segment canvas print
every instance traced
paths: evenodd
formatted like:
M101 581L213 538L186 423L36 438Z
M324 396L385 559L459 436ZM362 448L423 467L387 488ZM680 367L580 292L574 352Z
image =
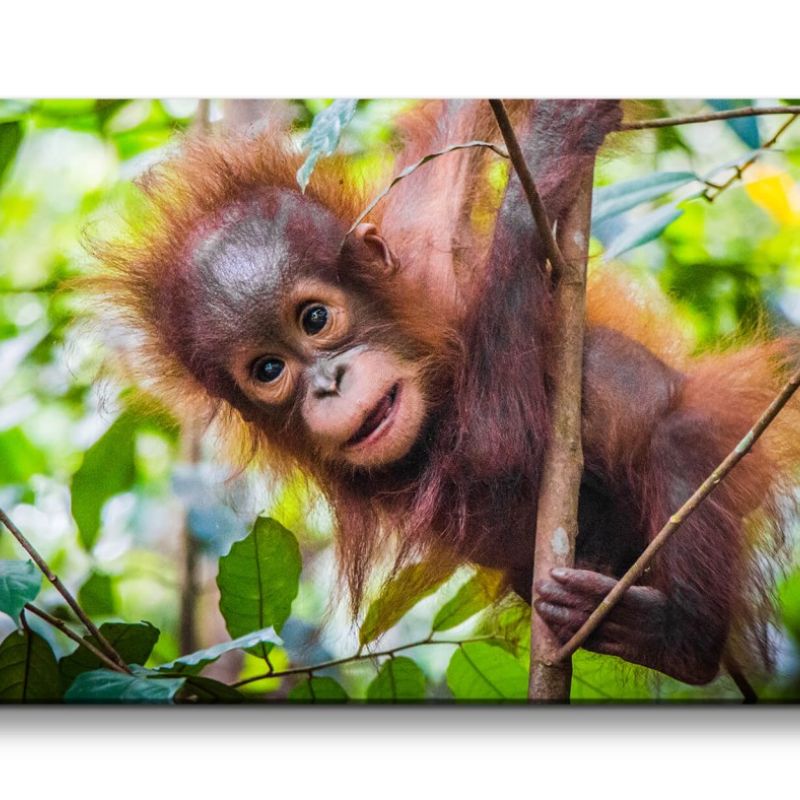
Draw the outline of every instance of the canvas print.
M800 559L797 551L800 430L800 107L789 99L290 100L12 99L0 101L0 696L8 704L311 704L776 703L800 699Z

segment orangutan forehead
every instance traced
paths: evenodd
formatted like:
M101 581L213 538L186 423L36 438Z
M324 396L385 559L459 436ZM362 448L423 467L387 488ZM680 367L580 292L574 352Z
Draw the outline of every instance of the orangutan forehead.
M342 235L326 210L296 192L280 190L243 206L232 207L221 215L221 221L205 234L192 253L193 266L207 285L234 300L259 294L262 299L279 291L285 291L286 285L310 269L316 274L334 265Z
M318 212L319 207L298 193L285 191L256 200L246 206L233 206L218 217L216 223L201 234L189 255L189 266L196 279L192 283L195 293L193 336L204 341L217 338L230 344L237 341L278 340L282 332L282 306L294 284L309 274L321 277L335 275L338 250L342 233Z

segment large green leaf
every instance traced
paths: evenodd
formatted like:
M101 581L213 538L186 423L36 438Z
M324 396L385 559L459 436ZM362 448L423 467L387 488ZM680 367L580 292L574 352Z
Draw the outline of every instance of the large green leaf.
M298 171L296 177L301 190L305 190L315 166L320 157L331 155L336 149L343 130L351 120L356 110L357 100L353 99L338 99L315 116L310 129L303 141L303 147L308 150L308 155L305 161Z
M19 121L9 121L0 123L0 180L2 180L4 174L9 167L13 160L19 147L23 137L22 123Z
M184 686L186 678L156 678L124 674L105 669L83 673L77 677L64 695L65 701L72 703L128 703L132 704L147 703L171 703L180 689Z
M592 224L597 224L631 209L643 203L655 200L681 187L699 179L694 172L673 172L653 173L643 177L598 188L594 193L592 209Z
M527 697L528 673L524 666L510 653L502 647L486 642L465 643L454 652L447 669L447 684L456 699L479 702L498 702L516 700L523 700Z
M425 676L421 669L412 659L405 657L394 657L385 661L381 667L377 676L370 684L367 690L367 698L369 702L386 702L395 703L400 702L419 701L424 699L426 682Z
M40 591L42 580L42 574L32 561L8 560L1 560L0 565L0 612L4 613L11 617L15 622L19 622L19 615L25 604L34 600Z
M103 636L115 649L126 663L143 665L147 660L160 635L158 629L146 621L136 623L123 623L111 622L100 625L100 631ZM78 646L76 650L59 661L59 669L67 685L80 674L99 669L102 665L101 661L82 646ZM87 635L86 640L98 647L95 637Z
M62 686L56 659L48 643L40 636L32 631L13 631L0 645L0 702L55 702L62 698Z
M87 579L78 590L78 601L80 605L90 618L97 616L107 616L115 613L115 601L112 580L110 575L97 571L92 571Z
M390 629L414 606L423 599L433 593L448 577L424 562L420 562L404 568L382 588L380 595L372 602L360 627L359 640L362 645L369 643Z
M270 627L279 631L290 614L293 600L297 595L302 564L298 543L293 534L272 518L259 517L250 534L243 540L233 544L229 553L220 559L217 583L220 590L220 610L225 620L228 631L234 639ZM268 643L258 645L257 652L265 656L272 645Z
M462 623L495 601L502 591L504 584L504 578L501 572L493 570L480 570L460 588L456 595L441 607L435 616L432 626L434 632L450 629Z
M605 260L611 260L626 252L649 242L658 237L668 226L682 215L683 211L673 203L668 203L635 220L624 228L609 244L604 254Z
M71 485L72 513L78 527L80 540L85 549L90 550L97 541L100 525L102 507L109 498L130 488L135 480L134 441L138 421L133 414L127 412L122 414L101 438L86 451L82 465L73 476Z
M283 642L271 626L262 630L251 633L230 641L220 643L205 649L184 656L155 668L161 672L165 672L196 675L207 665L211 663L227 652L238 649L250 649L262 643L267 643L280 646Z
M572 657L573 672L570 693L571 703L628 702L639 702L653 699L653 681L644 677L647 671L641 668L635 668L614 657L600 655L579 649ZM659 686L668 679L663 678Z
M347 702L349 698L343 687L331 677L314 677L299 683L292 688L288 694L288 699L294 702L315 704L340 703Z

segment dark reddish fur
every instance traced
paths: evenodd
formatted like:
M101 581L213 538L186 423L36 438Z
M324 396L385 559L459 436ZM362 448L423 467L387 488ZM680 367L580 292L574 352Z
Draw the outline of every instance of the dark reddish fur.
M344 471L321 465L285 431L283 437L233 397L197 379L174 345L183 334L167 310L177 297L164 289L185 276L187 250L202 226L213 225L217 214L274 186L296 191L293 177L300 160L273 131L251 139L231 137L189 140L177 156L159 167L142 183L146 201L121 239L95 247L105 271L92 282L116 317L141 334L134 373L175 407L211 411L230 439L283 475L298 466L312 476L335 509L340 560L357 606L371 567L393 541L399 546L398 564L435 555L438 570L466 559L505 570L510 584L530 598L530 565L540 461L548 430L546 351L551 340L549 294L541 246L514 177L504 195L485 189L484 175L497 158L477 149L443 157L401 182L372 216L401 264L395 275L383 275L345 246L340 269L392 313L398 349L415 341L427 368L433 419L418 451L398 468L373 473ZM775 392L788 349L781 343L756 344L738 353L688 360L686 347L675 346L675 326L636 301L635 292L613 275L599 276L590 293L584 425L587 472L598 479L612 519L594 517L586 524L585 566L618 576L669 516L743 435ZM704 678L725 643L741 644L739 662L754 654L765 661L769 587L763 555L777 550L783 505L800 453L794 430L799 414L793 407L663 550L645 581L676 600L670 623L690 634L660 642ZM589 101L569 107L543 102L534 114L525 103L511 108L551 217L556 221L569 208L581 159L593 158L605 134L618 124L616 103ZM402 122L409 141L399 166L458 140L499 138L482 103L428 103ZM376 189L354 192L343 184L337 161L318 166L307 192L309 216L318 205L333 211L344 232Z

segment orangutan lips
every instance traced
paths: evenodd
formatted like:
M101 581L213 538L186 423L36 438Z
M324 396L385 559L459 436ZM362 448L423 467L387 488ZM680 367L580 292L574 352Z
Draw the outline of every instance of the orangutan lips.
M389 416L394 407L399 388L399 384L395 383L391 388L381 399L367 416L362 424L356 432L345 445L349 447L356 445L364 441L376 431L384 422Z

